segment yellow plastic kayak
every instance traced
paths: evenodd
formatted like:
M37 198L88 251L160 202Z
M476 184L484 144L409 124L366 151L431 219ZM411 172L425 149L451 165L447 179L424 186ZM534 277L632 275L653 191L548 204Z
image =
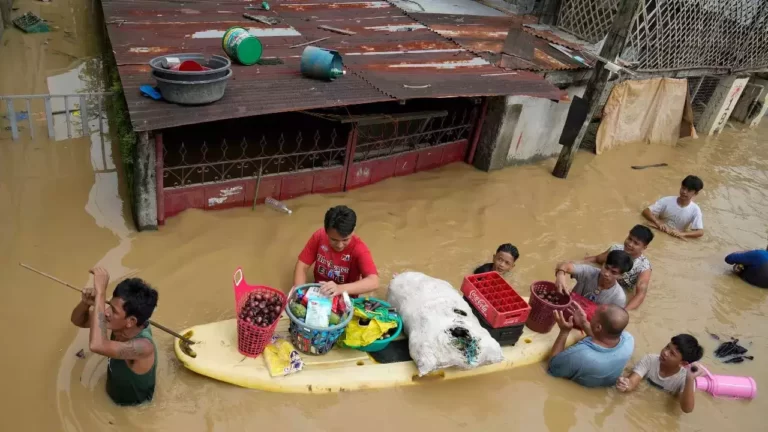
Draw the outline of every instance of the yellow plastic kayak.
M231 319L192 327L183 333L197 343L191 346L195 357L176 340L174 346L176 355L185 367L199 374L238 386L272 392L293 393L323 393L420 385L429 382L477 376L524 366L543 361L547 358L557 334L554 330L547 334L538 334L526 328L515 346L502 347L505 360L499 363L468 370L450 368L419 378L417 366L411 361L384 364L378 363L367 353L356 350L336 347L324 356L301 355L305 366L301 372L281 377L271 377L263 356L255 358L245 357L237 351L236 319ZM276 335L288 337L288 317L282 316L276 330ZM570 345L584 337L580 332L572 331L566 345Z

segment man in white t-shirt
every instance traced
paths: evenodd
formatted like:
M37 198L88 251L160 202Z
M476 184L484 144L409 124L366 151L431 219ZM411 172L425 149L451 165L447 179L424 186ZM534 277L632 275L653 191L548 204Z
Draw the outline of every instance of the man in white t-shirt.
M662 198L649 207L643 210L642 215L659 230L678 238L697 238L703 236L703 219L701 209L692 199L703 189L703 181L697 176L689 175L682 182L678 197L672 196Z

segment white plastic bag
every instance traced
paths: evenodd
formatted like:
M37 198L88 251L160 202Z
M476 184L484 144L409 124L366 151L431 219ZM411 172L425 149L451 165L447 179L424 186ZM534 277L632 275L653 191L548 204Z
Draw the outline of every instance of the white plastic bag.
M405 331L408 337L410 354L419 369L419 375L423 376L437 370L453 366L463 369L471 369L479 366L501 362L504 358L499 344L479 323L460 293L447 282L416 272L407 272L395 276L389 284L388 302L397 309L403 319Z

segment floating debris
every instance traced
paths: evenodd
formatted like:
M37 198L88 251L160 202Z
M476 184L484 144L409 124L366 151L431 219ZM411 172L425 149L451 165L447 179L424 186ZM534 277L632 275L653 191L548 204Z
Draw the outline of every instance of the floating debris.
M715 356L722 359L723 358L731 356L740 356L743 354L747 353L747 349L738 344L739 340L731 338L732 341L724 342L717 348L715 352ZM732 361L735 362L741 362L739 361Z
M27 33L44 33L50 31L48 24L39 17L31 12L28 12L18 17L13 20L13 22L18 28Z
M640 170L648 168L661 167L666 167L669 165L666 163L656 163L658 164L643 165L635 166L631 166L631 168L636 170Z
M745 359L750 360L754 360L754 356L742 356L738 355L723 361L723 363L742 363Z

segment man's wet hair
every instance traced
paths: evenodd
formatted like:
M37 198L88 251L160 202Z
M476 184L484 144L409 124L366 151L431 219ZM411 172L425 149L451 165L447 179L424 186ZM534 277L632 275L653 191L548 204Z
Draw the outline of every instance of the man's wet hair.
M619 250L614 250L609 253L606 259L605 266L617 268L622 274L627 272L631 270L634 264L632 258L625 251Z
M619 337L627 326L629 321L629 313L623 308L613 304L606 304L599 307L600 314L598 318L604 333L610 336Z
M352 234L356 226L356 214L353 210L346 206L340 205L329 209L325 214L324 225L326 232L331 229L335 229L341 236L346 237Z
M503 252L508 253L513 257L515 261L517 261L519 257L519 252L517 248L513 245L509 243L506 243L501 245L497 248L496 253L498 253Z
M686 188L686 189L695 191L697 193L701 191L704 187L703 181L699 177L692 175L688 175L681 183L682 187Z
M680 334L671 338L672 345L673 343L681 355L684 362L691 363L698 361L703 357L703 348L699 345L698 341L694 336L687 334Z
M137 326L142 326L148 321L157 305L158 297L158 292L143 280L139 278L130 278L119 283L115 288L112 295L123 300L123 308L126 314L126 318L132 316L136 318Z
M646 246L648 246L654 238L654 235L651 229L646 226L637 224L630 230L629 235L635 238Z

